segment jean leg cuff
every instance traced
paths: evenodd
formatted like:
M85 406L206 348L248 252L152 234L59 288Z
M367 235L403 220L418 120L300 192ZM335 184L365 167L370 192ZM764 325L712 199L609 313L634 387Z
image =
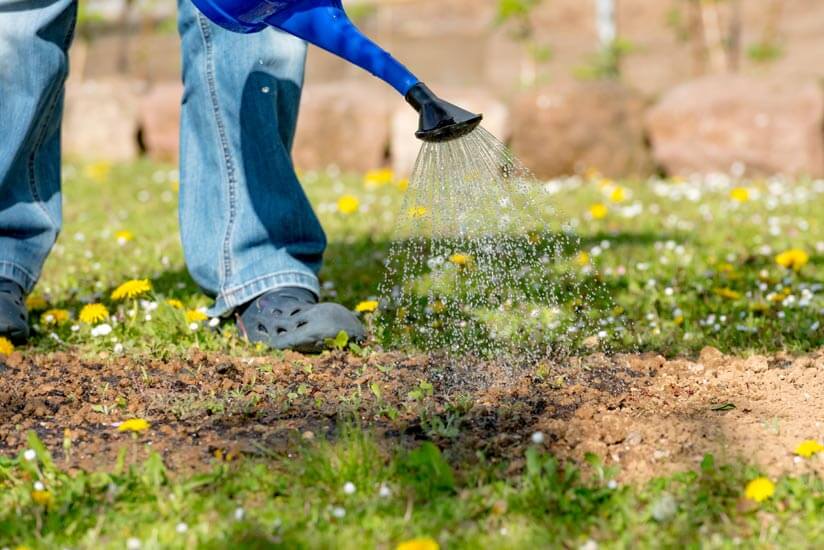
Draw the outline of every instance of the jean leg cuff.
M30 293L37 281L37 277L26 269L18 264L6 261L0 261L0 278L8 279L16 283L21 286L26 294Z
M284 287L297 287L306 289L318 296L320 295L320 287L318 279L315 275L300 271L286 271L261 276L240 286L223 290L216 298L215 302L207 313L210 317L226 317L237 307L246 303L269 291Z

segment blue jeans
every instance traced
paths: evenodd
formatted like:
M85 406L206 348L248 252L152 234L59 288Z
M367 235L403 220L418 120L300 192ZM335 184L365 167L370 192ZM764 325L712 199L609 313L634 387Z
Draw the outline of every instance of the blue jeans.
M182 99L180 217L181 237L188 270L204 292L216 299L210 314L222 315L268 291L283 286L303 287L318 295L318 272L327 240L294 172L290 156L302 86L306 43L273 29L250 35L235 34L213 25L196 10L190 0L178 0L178 26L182 43L184 95ZM29 293L38 280L44 261L58 236L61 224L60 157L60 125L65 80L68 70L67 52L76 22L77 0L0 0L0 276L16 281Z

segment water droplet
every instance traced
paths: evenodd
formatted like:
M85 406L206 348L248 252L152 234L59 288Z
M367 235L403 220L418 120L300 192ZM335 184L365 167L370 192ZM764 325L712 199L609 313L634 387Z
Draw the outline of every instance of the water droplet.
M270 92L270 88L267 86L265 86L261 88L261 92L265 94L267 94Z
M584 348L584 340L599 331L598 318L605 318L613 308L604 286L593 282L592 273L584 274L575 259L582 246L577 236L536 179L500 141L480 127L464 137L444 142L423 144L405 195L386 265L386 276L380 288L386 307L382 315L386 345L444 353L457 384L480 383L485 377L484 360L513 369L547 357L561 359ZM598 338L599 349L608 350L608 338ZM414 215L423 210L427 216Z

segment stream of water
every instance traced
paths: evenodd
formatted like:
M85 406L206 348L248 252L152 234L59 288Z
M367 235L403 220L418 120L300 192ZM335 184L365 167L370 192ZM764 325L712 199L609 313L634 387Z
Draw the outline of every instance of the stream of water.
M499 140L481 127L461 139L438 143L424 143L416 163L395 232L395 238L387 262L387 274L381 286L384 335L388 342L428 351L441 350L454 357L533 359L564 356L584 347L590 350L607 348L615 330L602 312L613 306L595 271L581 263L580 242L536 179Z

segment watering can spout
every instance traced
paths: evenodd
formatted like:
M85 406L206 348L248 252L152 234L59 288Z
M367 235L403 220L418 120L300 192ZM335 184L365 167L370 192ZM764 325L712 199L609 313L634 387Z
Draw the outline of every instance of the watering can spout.
M213 22L232 31L246 33L257 32L268 26L275 27L339 56L371 73L396 89L420 114L420 127L415 136L428 141L443 141L464 135L480 123L481 117L438 99L419 79L387 52L361 33L346 15L340 0L193 0L194 4Z

